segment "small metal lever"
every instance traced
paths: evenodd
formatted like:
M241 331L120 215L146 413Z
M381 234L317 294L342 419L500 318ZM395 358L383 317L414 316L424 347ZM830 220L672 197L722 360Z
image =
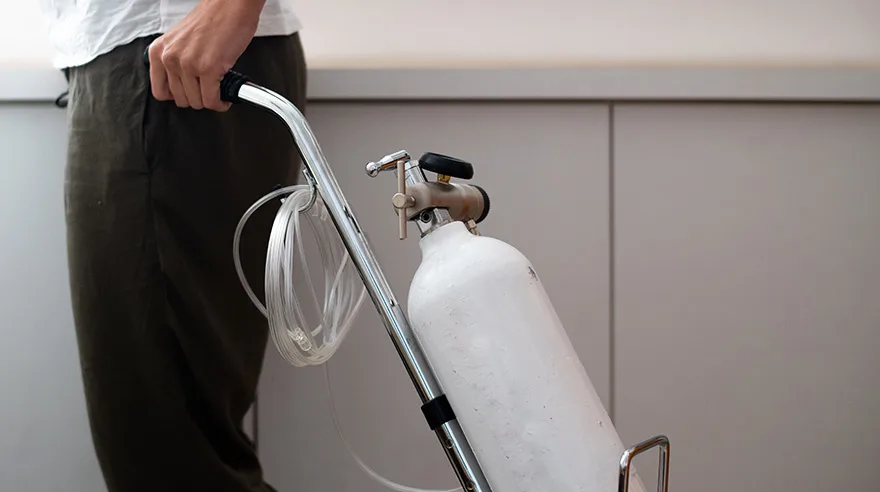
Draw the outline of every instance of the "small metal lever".
M397 192L392 198L392 203L397 211L399 223L399 239L404 240L407 236L407 218L406 209L415 205L415 198L407 195L406 174L406 165L411 159L409 153L404 150L400 150L391 154L387 155L378 161L368 163L365 167L366 172L370 177L374 177L383 171L396 170L397 174L398 187Z
M415 201L413 197L407 195L405 168L405 160L397 160L397 171L398 191L392 198L392 203L397 210L399 222L399 239L404 240L407 236L407 223L406 209L414 205Z
M399 162L406 162L410 160L410 156L406 150L401 150L385 156L377 162L369 162L365 167L366 173L371 177L376 177L379 173L397 168Z

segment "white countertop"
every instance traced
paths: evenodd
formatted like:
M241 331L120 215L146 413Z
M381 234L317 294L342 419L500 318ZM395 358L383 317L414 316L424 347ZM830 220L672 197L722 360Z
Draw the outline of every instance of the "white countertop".
M584 66L580 67L513 68L315 68L309 70L308 97L312 100L600 100L633 101L637 100L784 101L847 101L880 102L880 66L801 67L661 66ZM61 71L41 64L19 64L14 66L0 66L0 102L51 102L67 88Z

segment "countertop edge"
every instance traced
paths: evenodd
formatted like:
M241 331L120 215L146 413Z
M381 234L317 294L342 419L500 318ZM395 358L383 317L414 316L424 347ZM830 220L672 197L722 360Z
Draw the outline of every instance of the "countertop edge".
M880 67L639 67L598 66L594 67L514 68L401 68L391 69L349 68L313 68L309 69L308 96L311 101L380 100L606 100L623 101L655 100L696 101L835 101L880 102ZM59 70L48 67L0 67L0 102L53 102L66 88L65 78Z

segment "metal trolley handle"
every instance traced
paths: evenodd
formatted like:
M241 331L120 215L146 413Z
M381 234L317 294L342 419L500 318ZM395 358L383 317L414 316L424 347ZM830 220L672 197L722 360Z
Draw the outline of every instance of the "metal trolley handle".
M660 447L660 451L658 475L658 492L668 492L669 462L669 452L670 448L669 439L663 435L658 435L641 442L631 447L624 452L620 460L620 464L618 488L618 492L628 492L629 488L630 474L632 461L636 456L649 450L655 447Z

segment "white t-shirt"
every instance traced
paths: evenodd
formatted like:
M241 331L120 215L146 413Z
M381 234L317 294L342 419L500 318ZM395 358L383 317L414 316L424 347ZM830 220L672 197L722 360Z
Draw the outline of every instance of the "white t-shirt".
M49 37L57 52L52 62L58 68L82 65L118 46L126 44L140 37L166 32L188 14L197 4L199 0L39 0L48 19ZM277 35L288 35L298 31L301 27L300 21L292 11L291 0L266 0L256 35L260 36Z

